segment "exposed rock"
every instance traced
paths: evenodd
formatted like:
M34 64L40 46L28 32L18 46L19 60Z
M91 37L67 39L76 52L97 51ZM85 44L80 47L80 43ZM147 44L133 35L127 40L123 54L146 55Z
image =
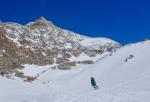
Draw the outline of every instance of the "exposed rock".
M0 62L1 74L14 73L16 68L17 69L22 68L21 64L34 64L38 65L55 64L60 64L58 68L61 69L70 69L71 67L76 65L76 62L70 62L70 58L73 56L78 57L82 54L84 54L90 57L93 57L99 54L101 54L105 51L112 51L112 50L117 48L116 46L112 46L109 41L109 45L105 44L108 46L100 46L99 44L99 48L95 50L96 49L90 49L90 47L86 47L81 45L80 42L88 38L90 38L89 37L77 34L73 32L62 29L56 26L51 22L47 20L43 17L42 17L35 21L36 22L31 22L24 26L16 23L12 23L6 22L8 23L0 23ZM82 64L89 64L94 63L91 61L83 61ZM16 76L23 77L23 73L20 73L16 72Z
M27 76L26 76L24 81L29 82L31 82L35 80L36 78L37 77Z
M0 75L4 76L5 75L6 75L10 73L9 69L5 68L1 68L0 71Z
M134 57L134 55L130 55L125 59L125 63L126 62Z
M68 70L72 68L70 67L76 66L76 61L72 61L74 62L65 62L61 64L58 66L56 67L59 69L64 70Z
M91 60L87 60L83 61L78 61L79 64L91 64L95 63Z
M74 62L65 62L63 63L65 67L66 66L76 66L76 61L72 61Z
M146 41L150 40L149 38L145 38L144 41Z
M59 57L60 58L56 58L56 64L59 64L64 62L65 60L63 58Z
M15 72L15 76L22 78L24 78L25 77L23 72L19 70L16 70Z

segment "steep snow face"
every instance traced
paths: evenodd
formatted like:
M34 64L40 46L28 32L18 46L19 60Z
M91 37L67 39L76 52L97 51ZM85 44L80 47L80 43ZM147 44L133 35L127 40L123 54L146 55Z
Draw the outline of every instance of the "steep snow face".
M101 49L109 46L110 47L115 47L113 48L118 47L120 47L120 44L119 43L107 38L89 38L85 39L79 42L82 46L87 47L93 49Z
M0 81L1 85L0 90L0 101L5 102L9 102L10 100L13 102L50 102L48 101L55 102L149 102L150 100L150 71L149 66L150 68L150 62L149 64L150 56L149 52L150 46L150 41L146 41L142 42L125 46L108 56L102 55L98 57L100 58L94 65L80 65L71 70L64 71L60 70L51 70L49 66L44 66L39 67L32 65L25 65L27 69L31 67L30 71L24 70L27 74L31 74L35 75L35 73L39 73L38 79L31 83L25 83L14 77L15 80L6 79L0 76ZM97 83L100 88L99 90L95 90L91 87L90 82L90 77L94 77ZM43 67L43 72L41 69ZM40 68L40 70L38 69L35 68Z
M118 43L110 39L106 38L88 38L84 40L79 43L82 44L84 46L90 46L97 45L100 44L98 45L105 46L110 44L108 43Z

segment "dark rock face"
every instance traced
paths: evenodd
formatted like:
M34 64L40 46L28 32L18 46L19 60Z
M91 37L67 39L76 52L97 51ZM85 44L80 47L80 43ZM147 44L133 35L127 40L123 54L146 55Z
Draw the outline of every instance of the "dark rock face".
M108 48L110 48L107 50L111 50L116 48L121 45L117 45L117 47L107 46L105 48L97 50L92 50L84 47L77 42L79 42L89 37L84 36L59 28L56 26L51 22L42 17L34 22L28 23L27 25L23 26L19 24L15 23L0 23L0 70L2 74L5 73L10 73L15 71L15 69L19 69L22 68L22 64L34 64L38 65L55 64L60 64L66 62L63 66L68 66L77 65L73 62L68 62L72 56L78 57L82 53L83 53L90 57L95 56L102 53ZM81 63L87 63L93 63L91 62L86 61ZM17 75L22 76L22 73L17 73Z

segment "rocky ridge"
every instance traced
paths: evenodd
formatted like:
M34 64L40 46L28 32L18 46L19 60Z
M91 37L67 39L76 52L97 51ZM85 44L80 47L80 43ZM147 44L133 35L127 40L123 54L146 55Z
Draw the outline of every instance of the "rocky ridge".
M69 60L73 57L79 57L84 54L85 55L89 57L94 57L101 54L106 51L112 52L112 51L117 49L122 46L121 45L115 41L111 42L104 42L107 44L99 45L97 49L88 46L88 47L84 46L80 43L87 39L93 39L91 38L86 36L80 35L70 31L62 29L56 26L51 22L47 20L43 17L42 17L35 21L36 22L31 22L25 25L21 25L17 23L8 22L4 23L0 23L0 64L1 74L5 73L9 74L15 72L17 68L18 69L23 68L22 64L34 64L38 65L55 64L63 66L63 68L60 69L65 69L67 65L71 66L71 64L75 65L75 63L82 64L86 64L86 60L78 61L74 61L76 62ZM87 64L92 63L94 62L91 60L87 60ZM66 64L62 65L62 63Z

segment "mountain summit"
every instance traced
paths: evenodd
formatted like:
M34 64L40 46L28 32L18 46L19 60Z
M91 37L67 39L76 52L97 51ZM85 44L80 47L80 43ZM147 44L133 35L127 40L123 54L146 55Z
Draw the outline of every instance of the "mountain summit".
M111 52L117 49L122 46L118 43L109 39L103 38L93 38L78 34L75 33L67 30L62 29L56 26L51 22L47 20L43 17L40 17L40 18L33 22L31 22L24 26L17 23L8 23L10 22L4 23L0 23L0 70L4 71L6 73L10 73L14 72L15 69L22 68L22 65L27 64L34 64L39 65L54 64L61 65L57 68L62 69L67 69L77 64L78 63L93 63L95 62L91 59L105 52ZM89 42L87 46L86 44L87 40ZM94 45L92 44L93 42L94 40Z

